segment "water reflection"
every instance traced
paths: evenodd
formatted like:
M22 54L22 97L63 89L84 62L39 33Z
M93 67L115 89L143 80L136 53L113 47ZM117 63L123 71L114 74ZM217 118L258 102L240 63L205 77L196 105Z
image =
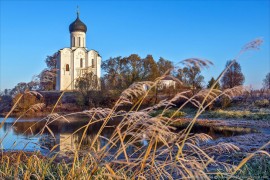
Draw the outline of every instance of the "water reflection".
M48 154L53 147L56 152L62 151L60 152L71 151L77 149L81 141L81 149L87 149L91 145L92 141L100 128L101 123L97 123L90 126L86 131L86 136L82 138L84 129L83 129L75 133L73 133L81 127L87 124L87 119L82 119L74 121L69 122L63 121L55 122L49 125L50 131L48 129L44 128L45 122L39 122L35 119L21 120L14 125L13 124L16 119L10 117L4 124L0 131L0 136L1 148L5 150L16 150L35 151L39 151L43 154ZM214 139L222 137L227 137L244 134L248 133L253 132L252 129L247 129L244 131L228 130L221 129L216 127L212 127L202 126L195 125L192 129L191 133L205 133L209 135ZM110 121L107 127L102 131L101 135L93 146L97 149L106 145L114 130L119 121ZM145 146L147 143L146 139L143 134L142 138L141 145ZM0 117L0 122L4 119ZM180 130L186 127L184 127L177 129ZM40 134L41 130L44 133Z
M257 130L249 128L242 128L223 126L218 127L212 126L206 126L196 124L192 127L191 132L192 133L203 133L207 134L213 138L211 139L217 139L221 137L229 137L234 136L241 135L249 133L254 133L258 132ZM186 126L182 126L184 127L178 128L178 130L182 130L186 128Z
M69 122L55 122L49 125L51 132L46 128L44 129L45 122L40 122L29 120L19 121L13 125L15 119L8 118L10 119L5 122L3 126L0 130L1 146L4 150L20 150L31 151L38 150L42 153L45 154L49 153L52 148L56 145L59 145L53 150L58 151L68 151L77 149L81 141L81 148L85 149L91 144L92 140L97 133L99 129L101 124L95 124L91 126L87 129L85 137L82 139L84 129L74 133L77 130L88 123L85 121L76 121L68 123ZM109 127L107 127L102 131L101 135L98 139L94 145L94 148L98 148L102 147L107 144L106 138L109 139L114 130L114 125L117 125L111 122ZM41 130L44 133L40 134Z

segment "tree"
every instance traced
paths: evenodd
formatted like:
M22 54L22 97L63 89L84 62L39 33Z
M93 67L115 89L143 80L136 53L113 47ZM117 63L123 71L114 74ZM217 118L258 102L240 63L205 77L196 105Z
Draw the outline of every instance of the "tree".
M263 87L266 89L270 89L270 71L266 76L264 80L263 81Z
M140 78L143 80L154 81L158 76L159 78L159 72L158 67L152 55L147 55L145 59L143 61L144 72L142 77Z
M5 112L6 112L10 111L12 103L12 97L8 94L6 92L2 92L0 96L0 113Z
M212 77L208 83L207 88L211 88L212 86L216 81L213 77ZM217 83L214 87L214 89L220 89L220 85L218 81Z
M174 67L172 62L161 57L160 57L158 62L157 63L158 68L159 72L159 76L161 76L165 74L168 70L173 68Z
M3 95L10 96L11 94L10 95L11 89L4 89L2 96Z
M56 68L57 60L58 52L55 53L51 56L47 56L46 60L45 61L45 62L47 66L47 68L51 69L55 69Z
M168 61L161 57L158 62L155 61L152 55L148 55L144 58L142 58L136 54L132 54L126 57L120 57L111 58L107 60L102 63L102 68L105 72L104 78L105 86L110 89L114 89L121 90L128 88L132 83L140 81L154 81L158 77L162 75L169 69L173 67L172 62Z
M34 75L31 81L28 83L27 84L29 88L29 90L36 90L40 89L40 81L39 76L35 75Z
M83 77L80 77L76 80L75 85L76 89L77 89L83 94L87 94L88 91L93 90L97 90L98 88L98 80L97 76L92 73L93 72L87 72L89 73L85 73L81 76Z
M42 71L38 76L39 80L39 89L47 91L54 90L56 85L56 79L57 71L56 67L57 61L58 52L50 56L47 56L46 60L45 60L47 67L47 68ZM38 81L34 81L32 84L37 82Z
M232 88L236 86L243 85L245 79L243 73L241 71L241 67L239 63L234 60L228 60L226 64L226 68L228 67L230 68L226 71L221 80L222 86L223 89Z
M81 105L85 105L88 106L91 98L91 91L97 91L95 90L99 89L98 79L96 75L95 76L92 72L88 72L83 74L82 77L78 78L75 83L75 88L80 92L82 96L79 100ZM98 96L96 93L95 94Z
M196 66L192 66L188 67L184 67L183 69L178 69L178 72L176 76L180 81L184 83L184 85L191 87L194 95L195 93L195 92L203 87L203 85L204 77L200 74L201 72L200 68Z
M126 86L123 88L126 88L130 86L133 83L137 81L141 81L145 77L144 64L143 60L139 55L135 54L131 54L130 56L123 58L123 61L125 65L123 73L124 72L123 76L126 83Z
M43 100L40 96L39 98L33 95L34 94L26 93L19 93L15 95L12 101L13 105L19 100L18 105L17 103L16 110L21 113L22 113L29 109L31 106L36 104L39 103L43 102ZM22 97L19 101L20 96L22 96Z
M48 91L53 90L55 89L56 81L56 74L55 70L45 69L38 75L39 79L39 89L41 90Z
M122 90L130 86L133 82L140 81L142 80L145 75L143 59L142 59L136 54L131 54L130 56L121 58L121 56L113 58L111 58L107 60L102 63L102 68L106 73L104 76L106 85L109 89L113 89Z
M20 93L23 93L27 90L29 90L28 83L22 82L18 83L10 92L11 96L14 96Z
M123 80L123 72L125 63L122 58L123 57L119 56L117 57L111 58L103 62L102 61L102 66L101 66L103 70L104 70L106 74L104 76L104 81L108 88L111 89L117 88L121 89L123 85L122 86Z

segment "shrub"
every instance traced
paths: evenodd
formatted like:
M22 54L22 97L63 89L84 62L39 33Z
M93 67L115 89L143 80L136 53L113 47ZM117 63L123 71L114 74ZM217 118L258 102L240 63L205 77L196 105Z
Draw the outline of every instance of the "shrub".
M255 106L260 107L266 107L270 105L269 100L265 99L261 99L263 100L257 100L254 102Z
M230 99L226 96L222 96L221 101L221 106L222 108L226 108L230 106L231 104L231 99Z
M42 103L43 102L43 98L39 96L40 97L35 96L34 94L28 93L23 93L25 94L18 93L13 99L12 101L13 105L18 101L19 101L17 105L15 110L21 114L28 110L35 105L39 103Z

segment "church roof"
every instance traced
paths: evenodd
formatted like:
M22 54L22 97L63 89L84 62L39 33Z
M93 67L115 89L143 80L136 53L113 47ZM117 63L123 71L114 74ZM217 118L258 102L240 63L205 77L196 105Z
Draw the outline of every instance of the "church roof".
M171 76L166 76L160 80L169 80L176 81L174 80L176 79Z
M77 12L77 17L75 21L70 24L69 29L70 33L73 32L77 31L86 33L87 29L87 26L80 20L79 16L79 12Z

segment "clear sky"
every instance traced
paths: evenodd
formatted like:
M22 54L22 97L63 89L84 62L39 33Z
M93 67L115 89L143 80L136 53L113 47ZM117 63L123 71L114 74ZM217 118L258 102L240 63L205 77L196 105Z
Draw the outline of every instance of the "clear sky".
M0 38L1 56L0 89L13 88L18 82L30 82L33 75L39 74L46 66L44 61L47 55L51 55L60 49L69 46L69 34L68 25L76 19L76 6L80 6L80 18L88 26L87 37L87 47L98 51L104 60L117 56L125 56L135 53L143 57L151 53L157 61L160 56L176 63L186 58L197 57L211 60L215 65L208 70L204 70L205 84L212 76L217 77L224 68L227 60L234 58L244 44L258 37L263 38L264 42L260 50L247 53L240 58L241 69L246 78L245 85L251 85L255 88L260 88L263 80L270 69L270 0L257 0L197 1L193 0L145 1L140 0L136 1L79 1L63 0L59 1L9 0L0 0L1 9L0 26L1 24Z

